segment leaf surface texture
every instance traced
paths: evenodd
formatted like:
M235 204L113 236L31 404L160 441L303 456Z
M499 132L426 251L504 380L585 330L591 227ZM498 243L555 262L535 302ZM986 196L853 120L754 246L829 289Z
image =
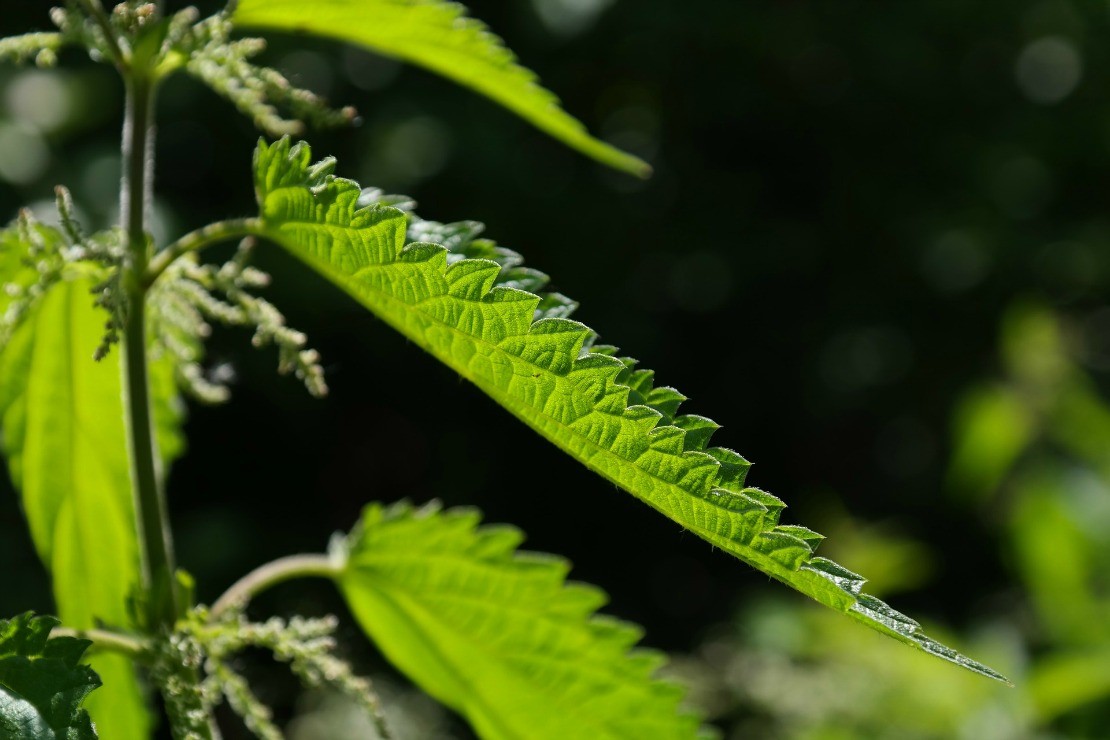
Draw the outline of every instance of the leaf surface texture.
M642 634L635 626L593 614L605 601L604 593L590 586L564 582L570 565L557 557L517 551L523 537L516 528L479 525L479 513L469 509L441 511L434 505L416 509L404 503L385 508L377 504L369 506L347 543L347 562L338 581L358 621L393 663L435 697L463 714L485 740L564 740L569 738L663 740L698 737L699 720L679 710L683 689L651 677L664 660L659 653L631 649Z
M779 524L783 501L744 482L750 464L733 450L709 445L717 425L706 417L678 413L685 396L672 388L655 385L652 371L636 368L634 359L619 357L616 347L597 345L592 330L568 318L576 305L562 294L543 292L548 277L522 265L518 254L477 237L481 225L471 222L444 225L408 217L402 210L384 204L380 191L362 191L355 182L332 176L333 160L312 164L309 147L284 139L272 145L260 144L256 153L255 182L265 235L293 253L413 341L486 392L524 422L582 463L712 544L820 602L901 641L985 675L1005 681L998 673L925 636L918 623L862 591L864 578L814 553L822 536L800 526Z
M89 716L82 706L87 696L102 684L97 675L89 666L81 664L81 659L90 642L72 637L48 637L59 620L27 613L10 620L0 620L0 740L94 740L97 736Z
M481 22L467 16L463 5L439 0L239 0L233 18L235 25L304 32L342 40L424 67L492 99L555 138L602 163L644 177L651 168L641 160L590 136L582 124L563 110L555 94L540 86L534 73L518 64L515 55Z

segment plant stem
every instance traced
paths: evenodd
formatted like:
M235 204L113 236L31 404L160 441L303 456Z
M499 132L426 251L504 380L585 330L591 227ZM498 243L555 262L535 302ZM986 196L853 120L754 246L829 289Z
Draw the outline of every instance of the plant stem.
M102 650L120 653L136 659L141 658L150 651L150 646L143 640L134 636L101 629L83 629L57 628L52 631L51 636L66 637L74 637L89 640L93 642L92 650Z
M165 270L177 259L185 254L202 250L219 242L244 237L263 234L263 228L259 218L243 218L222 221L214 223L185 235L158 253L151 259L145 278L146 287L152 285Z
M151 196L154 83L146 70L132 69L125 76L127 92L122 152L124 174L121 191L121 223L127 234L129 252L122 280L127 300L126 320L122 342L125 359L123 366L123 388L132 486L139 541L147 625L149 630L173 626L177 613L173 583L174 558L164 496L160 483L150 405L146 347L145 310L146 287L143 280L149 263L150 243L145 227L146 213Z
M333 558L322 554L302 554L284 557L261 566L246 575L229 588L214 604L210 612L211 618L216 618L229 609L245 607L256 595L274 586L289 580L308 577L334 578L340 571L340 567Z

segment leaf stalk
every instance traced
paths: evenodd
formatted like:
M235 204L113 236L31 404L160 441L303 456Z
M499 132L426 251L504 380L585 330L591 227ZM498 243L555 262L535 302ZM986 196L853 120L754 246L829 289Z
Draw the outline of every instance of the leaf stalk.
M341 572L341 567L334 558L323 554L301 554L281 558L256 568L231 586L214 604L210 612L210 620L216 620L230 609L242 609L257 595L275 586L290 580L309 577L335 578Z
M201 251L220 242L247 237L253 235L260 236L265 233L260 218L243 218L220 221L198 229L183 236L159 252L150 260L144 281L146 288L152 286L170 265L185 254Z
M93 643L92 649L119 653L137 660L143 659L149 654L151 647L146 641L138 637L113 631L100 629L74 629L59 627L52 631L53 636L66 636L89 640Z

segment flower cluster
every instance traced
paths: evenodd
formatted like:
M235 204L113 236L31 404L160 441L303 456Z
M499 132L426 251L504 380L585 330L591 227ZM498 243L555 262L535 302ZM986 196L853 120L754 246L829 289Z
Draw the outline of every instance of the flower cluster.
M289 664L291 671L309 688L328 687L347 695L366 711L373 720L380 737L389 738L378 698L368 680L354 674L349 664L335 656L337 619L333 616L321 618L294 617L289 620L273 617L261 623L249 622L242 612L233 609L214 618L201 606L179 624L178 643L196 645L196 664L203 667L205 675L200 691L207 713L224 700L253 733L264 740L280 740L283 736L274 722L272 712L252 691L246 679L233 668L231 662L236 655L250 648L267 650L279 661Z

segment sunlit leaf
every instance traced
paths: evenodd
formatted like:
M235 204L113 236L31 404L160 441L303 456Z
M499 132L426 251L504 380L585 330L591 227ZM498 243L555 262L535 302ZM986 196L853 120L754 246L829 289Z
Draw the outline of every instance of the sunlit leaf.
M53 283L21 313L7 344L0 348L0 444L23 505L35 547L51 573L58 613L69 627L86 628L102 623L123 627L132 626L128 601L139 581L138 549L129 476L118 347L99 363L91 359L105 332L108 313L94 304L93 288L105 279L103 269L85 262L66 265L59 282ZM151 727L144 697L130 661L118 655L96 655L90 661L109 687L92 697L88 708L105 737L143 738ZM184 452L183 408L178 398L169 356L151 362L150 377L155 430L165 465ZM15 226L0 231L0 280L26 286L36 282L35 257L25 242L28 232ZM32 221L23 226L33 229L40 255L65 249L66 239L57 229ZM91 237L111 239L111 233Z
M457 3L435 0L239 0L232 20L236 25L308 33L340 39L426 68L489 97L555 138L606 165L645 177L651 170L645 162L591 137L583 125L562 109L555 95L538 84L535 74L517 63L515 56L483 23L465 15L466 9Z
M106 314L93 306L91 291L96 281L85 276L54 285L30 313L0 357L0 424L3 430L3 448L15 485L19 489L35 546L52 574L58 613L67 625L77 628L94 627L98 621L117 626L131 625L126 604L139 580L139 565L124 432L118 351L97 364L91 357L103 335ZM145 737L149 721L133 669L124 657L100 654L90 661L109 687L92 698L88 707L105 737Z
M399 209L379 204L380 192L361 192L356 182L332 177L333 160L312 165L309 147L282 140L270 146L261 143L256 155L256 189L262 215L262 233L295 254L417 344L475 384L535 430L588 467L714 545L809 596L899 640L987 676L1004 680L996 673L925 636L918 623L862 591L864 578L814 553L822 537L804 527L778 523L784 503L766 492L744 485L749 463L732 450L708 445L717 424L702 416L678 414L685 396L672 388L655 386L652 371L636 369L633 359L619 357L616 347L595 345L591 329L567 317L576 305L562 295L543 292L547 276L521 266L520 256L477 237L480 226L472 222L444 225L410 219Z
M594 587L564 582L570 566L560 558L515 550L524 537L512 527L479 527L479 515L474 509L441 511L436 505L418 509L402 504L387 508L371 504L346 544L348 557L338 581L358 621L389 659L425 690L465 716L484 739L562 740L566 738L668 740L698 737L698 719L679 710L682 688L651 677L664 658L653 652L631 649L641 635L639 628L594 614L606 597Z

